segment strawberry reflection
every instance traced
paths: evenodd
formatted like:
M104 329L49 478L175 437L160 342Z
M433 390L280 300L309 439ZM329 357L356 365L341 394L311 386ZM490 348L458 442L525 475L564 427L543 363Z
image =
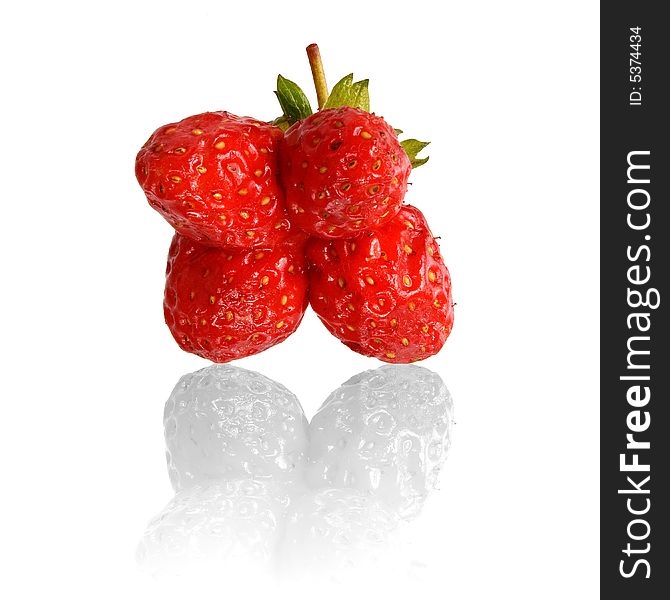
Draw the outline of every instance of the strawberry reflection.
M411 365L388 365L358 374L330 394L308 426L297 398L283 386L260 374L228 365L214 365L182 377L167 402L164 417L169 474L177 495L150 523L137 552L140 565L150 573L169 575L214 567L217 572L241 572L247 568L305 577L357 569L378 560L403 524L417 517L429 495L435 487L450 444L453 409L452 398L439 375L423 367Z

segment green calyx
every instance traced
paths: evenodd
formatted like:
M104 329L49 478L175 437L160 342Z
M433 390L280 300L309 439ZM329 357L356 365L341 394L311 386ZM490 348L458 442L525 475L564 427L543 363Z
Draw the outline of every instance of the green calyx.
M348 106L370 112L370 102L368 88L369 80L367 79L356 82L353 81L353 74L349 74L343 78L333 87L323 108L334 108L344 106Z
M421 158L417 158L417 156L424 148L430 144L430 142L424 142L414 139L401 140L400 143L408 156L412 167L414 169L426 163L429 159L429 157Z
M310 103L306 95L297 84L279 75L277 79L277 88L275 92L283 112L282 116L274 120L273 124L285 131L293 124L313 114ZM369 82L368 78L355 83L353 74L349 74L341 79L332 89L321 109L327 109L348 106L370 112L370 101L368 88ZM412 168L416 168L426 163L429 157L421 158L417 156L429 143L413 139L407 139L399 142L410 159ZM321 103L326 96L327 91L321 63L317 48L316 59L321 72L321 80L315 82ZM402 130L395 129L397 135L403 134ZM310 56L310 65L314 57Z

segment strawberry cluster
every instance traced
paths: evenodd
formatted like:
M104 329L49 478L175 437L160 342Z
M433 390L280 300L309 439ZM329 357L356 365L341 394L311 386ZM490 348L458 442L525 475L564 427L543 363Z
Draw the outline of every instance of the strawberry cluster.
M164 307L165 320L180 348L216 362L226 362L261 352L285 339L297 329L309 302L331 334L355 351L393 364L418 361L439 352L452 328L453 316L450 276L424 217L418 209L403 204L410 171L428 160L416 156L427 144L416 140L398 141L398 131L370 111L366 81L354 82L351 74L338 82L316 114L300 88L280 75L276 92L285 115L270 123L219 111L196 115L157 129L136 156L136 176L149 202L176 230L168 255Z

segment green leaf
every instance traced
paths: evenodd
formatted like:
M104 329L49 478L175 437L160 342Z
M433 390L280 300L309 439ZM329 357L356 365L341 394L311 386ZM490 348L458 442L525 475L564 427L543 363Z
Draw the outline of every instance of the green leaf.
M355 83L352 85L351 94L351 106L362 109L367 112L370 112L370 102L368 89L369 79L365 79Z
M282 115L282 116L277 118L272 121L272 125L276 126L284 132L290 127L289 119L286 115Z
M332 89L326 102L323 107L323 109L340 107L341 106L348 106L348 100L350 96L353 82L353 74L349 74L340 80Z
M340 80L333 88L323 108L334 108L344 106L348 106L361 109L370 112L370 102L368 88L369 80L363 80L356 82L353 81L353 74L349 74Z
M430 142L424 142L414 139L408 139L400 142L401 145L410 159L411 165L413 169L418 167L424 164L428 161L429 157L421 158L417 158L417 156L424 148L428 146Z
M312 111L308 98L298 85L278 74L277 83L277 89L276 94L284 114L289 124L292 124L311 115Z

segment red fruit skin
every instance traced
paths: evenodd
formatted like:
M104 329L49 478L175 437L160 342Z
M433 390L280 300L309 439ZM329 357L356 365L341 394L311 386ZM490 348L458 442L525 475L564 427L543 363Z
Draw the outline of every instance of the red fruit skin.
M351 238L366 230L380 228L398 213L406 191L411 164L394 131L382 118L356 108L342 107L320 111L288 128L280 147L280 176L285 190L289 214L294 223L310 235L326 239Z
M283 341L297 329L308 303L308 281L303 243L289 243L270 249L259 249L233 254L227 249L205 246L177 233L172 240L167 262L164 307L165 320L174 338L182 349L218 363L226 362L261 352Z
M422 360L437 353L443 346L452 329L454 316L450 276L423 214L414 207L404 206L396 217L380 231L367 233L354 240L310 240L307 250L310 267L310 304L329 331L352 350L391 363L408 363Z
M291 227L285 207L285 197L278 179L278 141L283 135L279 129L269 124L247 117L239 117L226 112L209 112L186 118L179 122L163 126L156 130L138 153L135 168L136 176L149 202L179 233L204 244L242 249L269 247L282 242L288 235Z

